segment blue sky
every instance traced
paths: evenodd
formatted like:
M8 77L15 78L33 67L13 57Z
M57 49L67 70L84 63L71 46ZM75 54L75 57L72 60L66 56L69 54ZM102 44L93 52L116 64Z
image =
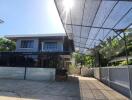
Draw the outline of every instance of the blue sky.
M60 33L64 33L64 30L58 14L58 13L54 4L54 0L0 0L0 19L4 20L5 22L2 24L0 24L0 36L9 35L14 34L12 35L19 34L35 34Z

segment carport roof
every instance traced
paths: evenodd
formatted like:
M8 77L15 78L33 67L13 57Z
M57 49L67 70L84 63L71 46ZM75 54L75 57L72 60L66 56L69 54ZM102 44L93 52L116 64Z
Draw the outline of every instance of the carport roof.
M132 27L132 0L70 0L73 1L74 5L67 14L67 12L66 12L63 4L64 0L54 0L59 14L61 20L64 27L65 31L70 39L73 39L75 48L78 48L81 54L82 53L86 53L87 48L88 49L91 49L98 45L101 41L105 41L108 37L115 37L118 35L114 32L124 30L130 27Z

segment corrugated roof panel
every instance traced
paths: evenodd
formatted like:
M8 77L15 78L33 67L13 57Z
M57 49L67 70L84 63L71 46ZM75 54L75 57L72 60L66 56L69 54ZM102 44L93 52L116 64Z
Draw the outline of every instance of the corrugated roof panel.
M84 12L83 21L83 25L90 25L91 26L94 20L94 16L96 16L96 11L97 13L98 8L100 5L101 0L86 0Z
M67 33L71 34L72 32L73 36L69 38L74 38L74 41L76 41L80 43L80 52L86 51L85 50L85 48L90 48L95 46L93 45L97 45L101 42L99 40L105 41L106 39L104 38L112 37L116 35L115 32L111 31L114 29L123 29L127 28L131 23L132 25L132 3L131 1L113 0L73 0L74 4L73 8L71 8L71 10L68 16L69 18L67 22L63 23L63 24L64 26L68 24L71 26L70 32ZM64 14L63 11L64 7L63 6L60 2L63 2L63 0L55 0L60 16L62 20L62 22L64 22L65 18L62 15ZM69 27L64 30L69 31ZM77 39L75 38L78 37Z
M100 6L99 10L96 16L96 20L95 18L93 25L95 26L99 26L98 27L102 26L105 21L108 17L114 7L116 6L117 2L118 1L102 1L101 5Z
M64 26L65 28L67 33L72 33L72 26L70 25L66 25Z
M75 37L80 37L80 35L81 27L79 26L72 26L73 30L73 33Z
M90 29L89 27L82 27L81 36L82 37L88 38L86 37L88 37L88 33Z
M73 0L74 6L71 11L72 24L76 24L80 25L82 23L82 19L83 11L85 0Z
M116 25L114 24L119 24L117 22L120 20L122 20L122 17L127 14L127 13L132 7L132 3L123 1L120 1L114 9L108 19L103 26L103 27L112 28ZM124 28L125 28L125 27L124 26Z
M131 11L128 13L130 14L128 14L121 20L119 24L114 27L117 29L122 29L126 27L128 25L132 23L132 8Z

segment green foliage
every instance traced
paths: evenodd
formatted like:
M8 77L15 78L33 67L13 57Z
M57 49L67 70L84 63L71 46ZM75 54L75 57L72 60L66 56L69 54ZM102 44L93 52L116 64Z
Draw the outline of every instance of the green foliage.
M130 28L126 30L124 31L127 32L132 33L132 28Z
M127 65L127 61L125 59L124 61L120 61L119 65ZM132 60L129 60L128 63L128 65L132 65Z
M127 62L129 63L127 64L132 65L132 59Z
M121 62L120 61L120 65L127 65L127 61L126 60Z
M102 44L101 43L101 48L99 49L99 53L105 58L110 59L111 57L119 54L119 48L123 48L121 47L122 45L121 46L122 42L120 44L120 40L117 38L118 39L113 39L112 41L111 37L109 38L108 38L106 42Z
M122 38L119 37L118 39L118 37L114 39L113 40L110 36L106 41L101 41L100 46L99 45L97 50L99 51L99 52L101 56L101 62L109 61L114 58L124 56L126 56L126 52L125 41L123 40L126 40L127 48L127 52L128 56L132 56L132 29L127 29L125 35L127 35ZM120 65L118 64L125 65L126 65L126 61L122 61L124 62L116 63L115 61L114 65ZM107 65L106 63L105 67ZM132 63L128 63L131 64L132 64Z
M14 51L16 47L15 46L15 42L12 41L4 38L0 38L0 51Z
M108 59L104 58L103 55L100 55L100 66L103 66L101 67L106 66L107 66L108 62Z
M93 56L86 55L78 53L73 53L73 57L75 58L76 64L77 64L81 63L79 64L84 65L88 67L92 67L93 66L94 58Z
M128 55L132 55L132 33L129 33L127 36L122 39L116 38L112 40L110 36L106 41L101 43L100 46L99 50L100 54L102 54L104 58L106 58L110 59L111 57L124 56L125 56L125 51L126 53L125 49L125 45L124 38L126 38L127 45L127 49Z
M93 66L94 58L95 57L89 56L86 55L85 58L85 65L89 66L87 67L92 67Z

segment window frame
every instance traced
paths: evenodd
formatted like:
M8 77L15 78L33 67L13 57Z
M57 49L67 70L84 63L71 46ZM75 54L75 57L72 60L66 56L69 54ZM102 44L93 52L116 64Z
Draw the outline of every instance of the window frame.
M49 52L54 52L58 51L58 42L56 41L45 41L41 43L42 45L42 51ZM56 49L49 49L49 50L44 48L46 43L56 43Z
M34 40L32 39L24 39L20 41L20 49L33 49L34 47ZM33 42L32 47L29 47L25 48L27 47L22 47L22 41L32 41Z

